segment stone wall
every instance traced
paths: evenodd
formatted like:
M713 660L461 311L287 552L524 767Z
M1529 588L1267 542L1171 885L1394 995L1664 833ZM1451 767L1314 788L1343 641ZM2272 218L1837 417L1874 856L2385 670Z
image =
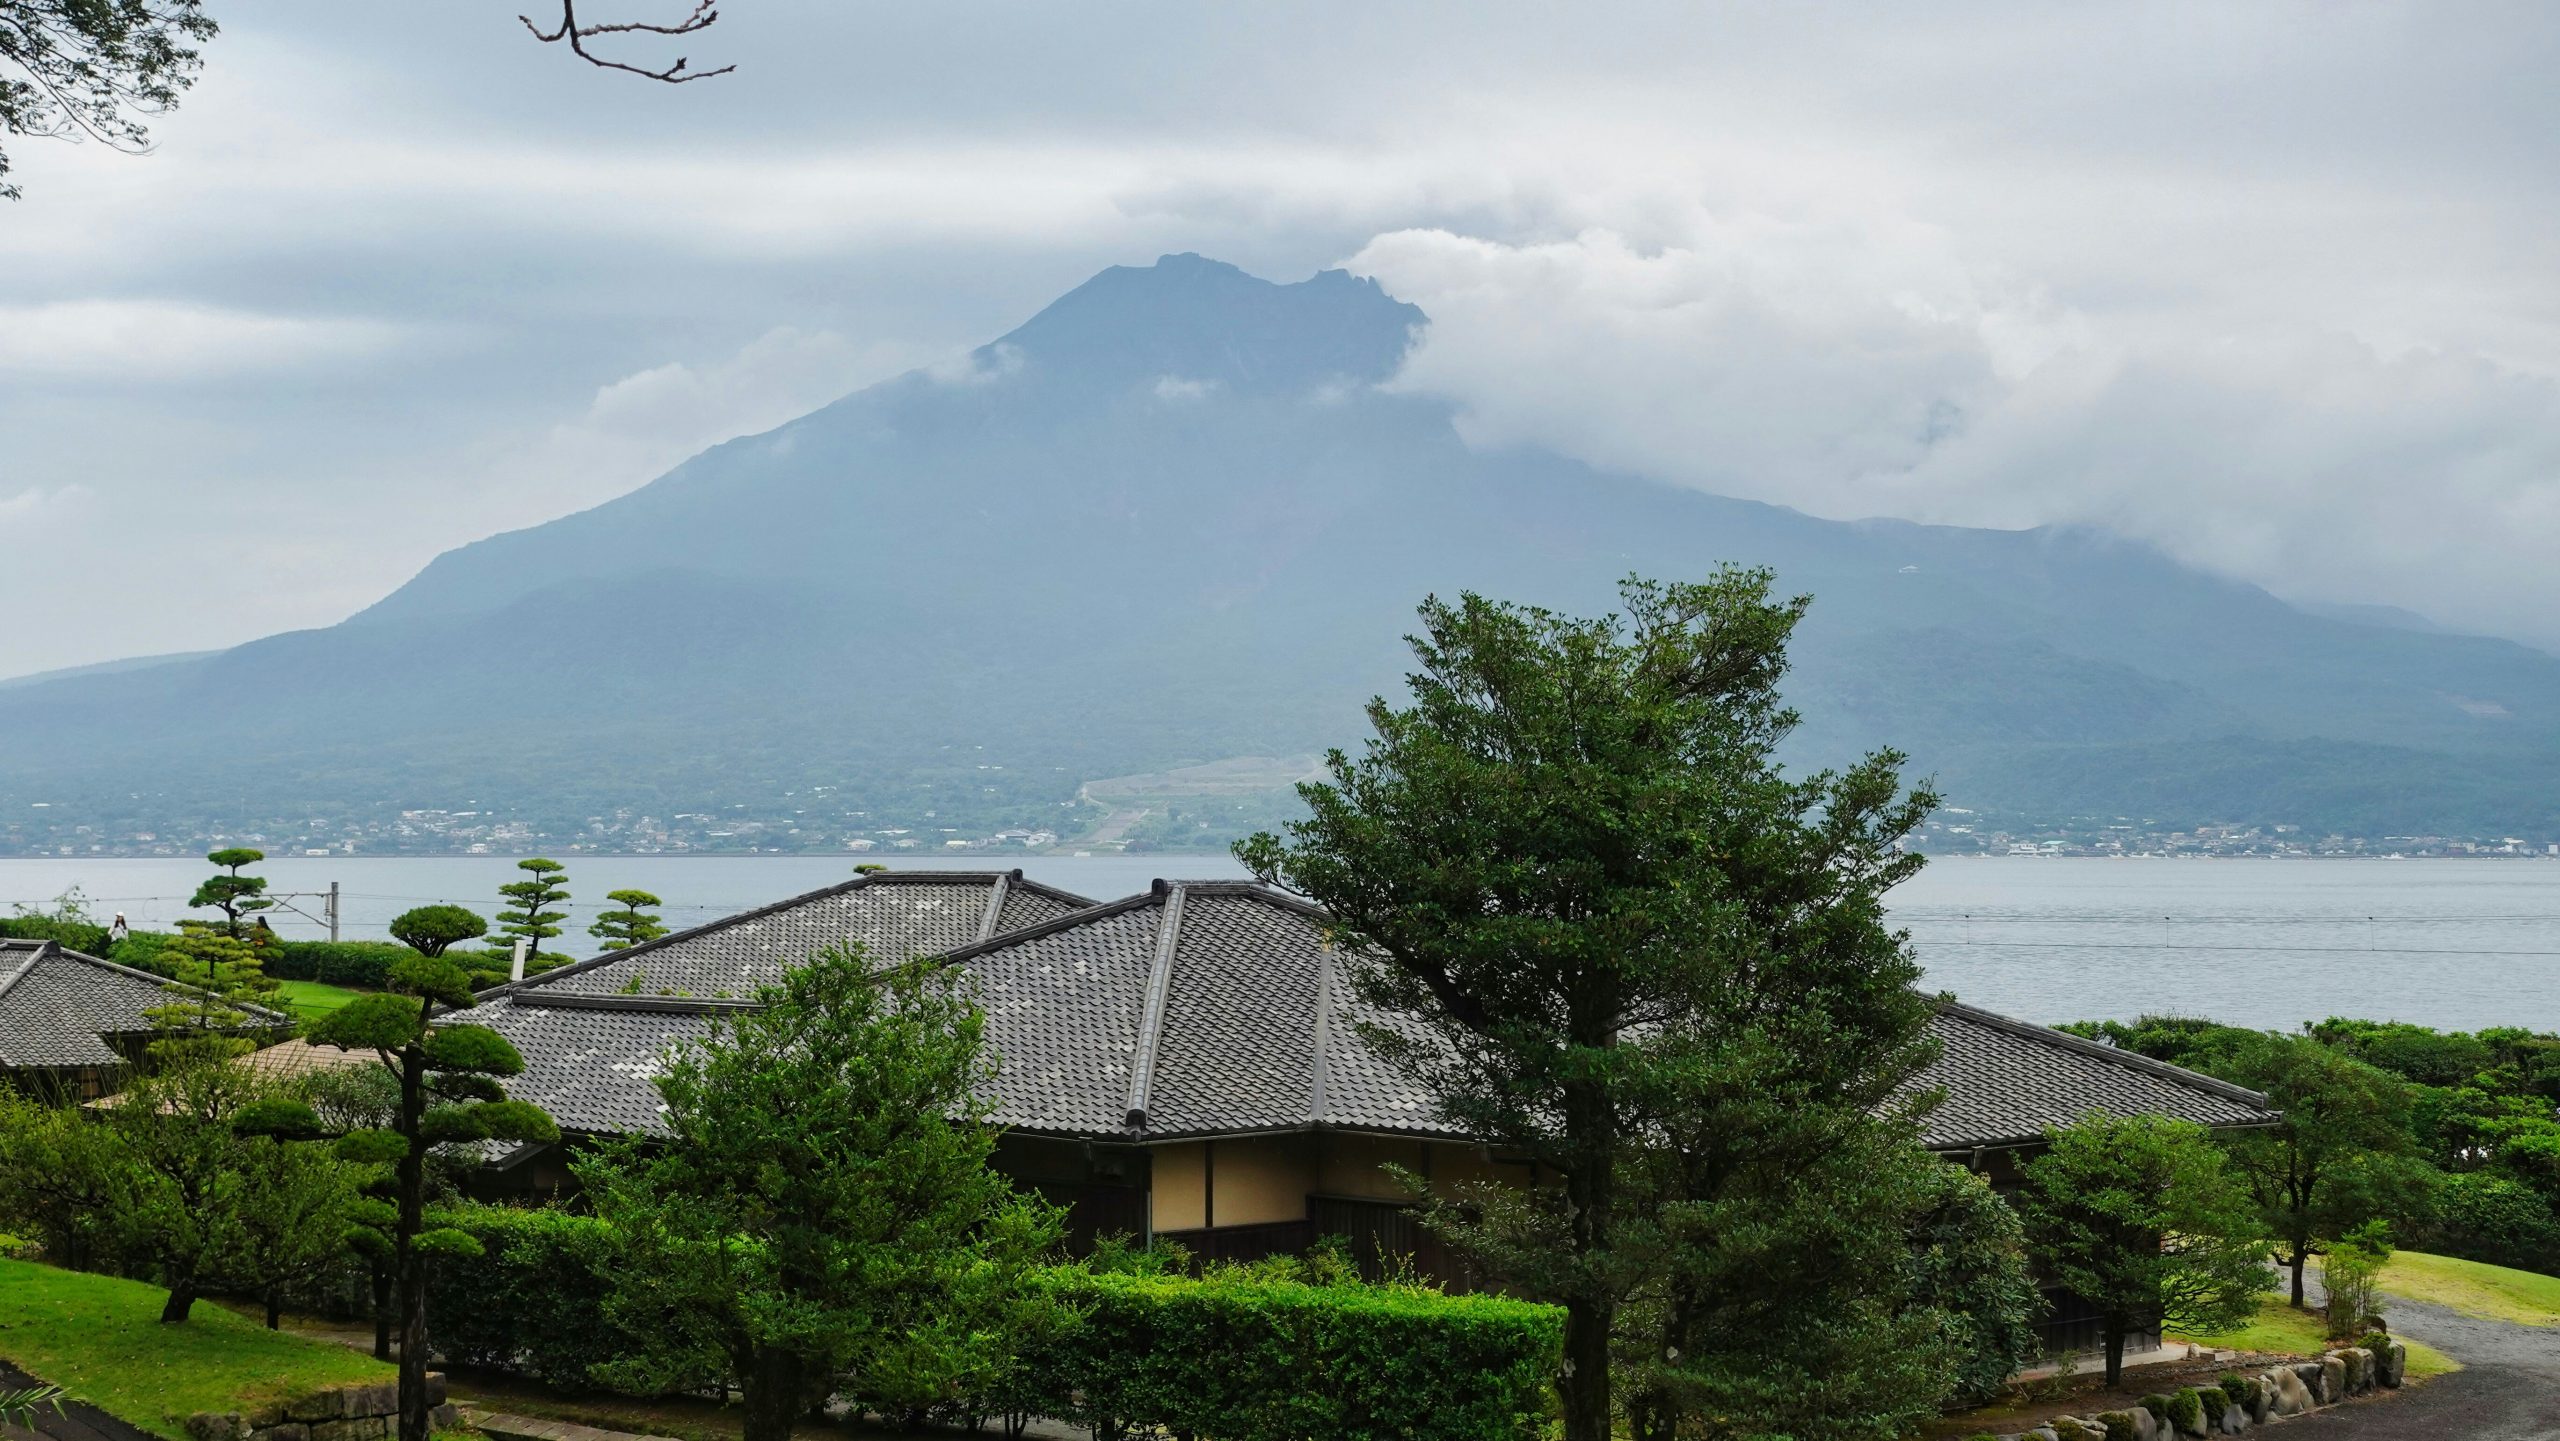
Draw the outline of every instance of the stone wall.
M330 1387L287 1401L267 1404L244 1412L198 1412L187 1419L186 1428L195 1441L368 1441L398 1434L398 1385L388 1382ZM445 1378L439 1373L428 1373L427 1386L433 1430L453 1429L460 1421L458 1410L447 1401Z
M2369 1347L2343 1348L2318 1359L2227 1378L2219 1388L2192 1388L2144 1398L2139 1407L2090 1415L2061 1417L1996 1441L2163 1441L2240 1434L2254 1426L2319 1409L2379 1388L2398 1388L2405 1375L2406 1347L2396 1341L2382 1340Z

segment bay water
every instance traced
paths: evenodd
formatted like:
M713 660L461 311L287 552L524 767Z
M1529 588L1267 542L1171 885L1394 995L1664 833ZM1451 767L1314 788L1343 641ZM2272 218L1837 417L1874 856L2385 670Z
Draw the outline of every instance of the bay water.
M1996 857L1937 859L1894 895L1894 918L1908 928L1931 985L1993 1010L2041 1022L2174 1013L2284 1030L2332 1015L2404 1020L2461 1030L2504 1025L2560 1030L2560 861L2540 859L2130 859ZM637 887L661 896L668 925L691 926L848 879L858 856L649 856L571 858L568 949L587 954L585 931L611 889ZM255 868L313 918L331 881L339 885L342 935L380 938L391 918L412 906L447 900L491 914L499 885L521 877L509 857L277 857ZM100 918L121 910L136 927L169 927L208 868L199 859L0 859L0 908L44 904L76 885ZM1152 878L1231 878L1241 870L1225 856L979 855L896 859L898 867L981 869L1019 866L1032 878L1099 900L1142 890ZM321 935L318 921L287 911L272 922L289 938Z

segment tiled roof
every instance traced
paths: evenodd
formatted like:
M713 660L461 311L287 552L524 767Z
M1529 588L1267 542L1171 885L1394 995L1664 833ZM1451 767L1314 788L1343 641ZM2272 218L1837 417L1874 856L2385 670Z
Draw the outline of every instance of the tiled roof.
M713 1013L742 1006L762 988L778 982L782 968L824 948L857 942L883 963L939 953L994 934L1011 922L1030 925L1091 907L1088 900L1005 872L880 872L481 993L479 1007L453 1017L458 1022L488 1025L516 1044L529 1069L509 1083L510 1094L543 1106L564 1129L603 1133L656 1130L661 1102L651 1082L668 1047L701 1035Z
M886 963L939 954L998 933L1088 907L1092 901L1025 880L1016 872L879 872L597 957L484 993L483 999L534 987L550 994L622 995L746 1001L779 980L782 969L828 947L860 943L874 960Z
M157 1029L148 1012L172 1004L171 984L158 976L69 950L52 941L0 940L0 1069L34 1069L114 1065L122 1059L107 1038L150 1033ZM291 1018L263 1007L246 1007L258 1028L289 1028Z
M1376 1011L1358 996L1349 958L1327 944L1324 913L1300 900L1249 882L1158 883L1150 891L1095 907L1047 893L1052 915L942 952L971 977L999 1065L993 1119L1011 1128L1090 1137L1142 1140L1323 1128L1454 1137L1426 1093L1364 1040L1364 1026L1421 1034L1414 1021ZM1942 1053L1913 1085L1946 1093L1925 1127L1924 1142L1939 1151L2022 1143L2093 1111L2171 1115L2219 1128L2263 1124L2275 1118L2255 1093L2082 1039L1949 1002L1931 1022ZM530 1070L514 1087L574 1130L655 1130L659 1102L649 1082L665 1047L700 1034L710 1013L740 1004L698 992L689 999L595 983L555 990L566 970L511 988L468 1018L495 1025L524 1051ZM690 951L766 968L846 936L826 928L861 910L863 888L898 903L872 913L905 918L952 876L908 873L768 907L750 937ZM827 923L812 928L781 913L808 906ZM995 877L977 878L982 911ZM945 895L943 915L969 909ZM898 934L944 934L922 925Z
M1943 1005L1931 1024L1942 1053L1913 1083L1913 1089L1941 1089L1945 1099L1926 1121L1925 1143L1937 1150L2032 1143L2050 1129L2068 1126L2094 1111L2111 1116L2164 1115L2217 1129L2268 1125L2280 1118L2262 1095L2201 1074L2076 1036L1951 1002Z

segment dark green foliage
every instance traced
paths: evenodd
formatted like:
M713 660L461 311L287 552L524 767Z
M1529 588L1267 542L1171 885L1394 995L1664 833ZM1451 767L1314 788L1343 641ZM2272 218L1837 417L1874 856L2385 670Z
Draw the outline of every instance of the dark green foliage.
M2199 1126L2158 1117L2112 1118L2094 1112L2070 1129L2050 1134L2047 1151L2021 1164L2021 1184L2014 1197L2042 1276L2080 1295L2102 1315L2108 1385L2121 1380L2123 1342L2130 1332L2155 1322L2172 1328L2209 1331L2234 1326L2251 1314L2268 1281L2264 1269L2269 1250L2246 1188L2229 1172L2222 1152Z
M425 1367L429 1350L424 1273L429 1258L476 1255L477 1243L466 1232L430 1223L425 1214L430 1160L456 1143L495 1140L541 1143L559 1139L555 1125L533 1105L505 1100L498 1078L522 1073L523 1062L512 1046L488 1028L439 1022L443 1014L475 1005L463 971L440 955L449 945L485 932L483 919L457 906L432 906L405 912L389 928L419 951L387 968L388 991L360 996L310 1027L311 1043L375 1052L399 1084L398 1108L388 1118L365 1118L339 1141L339 1154L347 1160L386 1167L372 1188L388 1205L372 1249L389 1262L377 1280L377 1298L386 1282L396 1285L400 1311L400 1441L428 1441Z
M2468 1033L2438 1031L2410 1023L2331 1018L2312 1028L2312 1034L2325 1044L2419 1084L2446 1087L2463 1085L2491 1066L2497 1057L2489 1044Z
M274 906L264 895L268 883L264 878L241 874L244 867L264 859L264 853L247 847L217 849L206 856L208 862L225 870L201 883L188 901L189 907L218 909L224 914L223 929L233 937L242 934L242 917Z
M1912 1306L1937 1313L1955 1346L1955 1386L1947 1401L1956 1405L1978 1405L2000 1394L2011 1376L2036 1359L2045 1301L2028 1270L2024 1229L2015 1211L1979 1176L1930 1157L1935 1169L1921 1174L1924 1205L1911 1228Z
M194 1061L222 1062L254 1048L255 1042L243 1032L262 1021L256 1010L278 986L264 974L261 950L250 941L216 929L191 923L159 953L170 979L167 1000L146 1012L159 1032L151 1044L152 1055L163 1063Z
M17 135L90 138L131 154L148 148L147 120L176 106L180 93L193 83L200 64L198 46L217 32L198 0L0 0L0 98L0 132ZM7 182L9 159L0 151L0 199L18 199L20 189Z
M1552 1308L1490 1296L1451 1297L1416 1288L1358 1285L1319 1286L1213 1273L1205 1278L1103 1274L1071 1269L1050 1273L1050 1292L1081 1316L1025 1362L1036 1393L1028 1409L1086 1424L1105 1436L1146 1428L1239 1441L1365 1441L1384 1436L1420 1441L1481 1441L1540 1437L1551 1423L1549 1387L1560 1357L1563 1315Z
M610 951L623 949L669 934L660 917L649 909L664 904L658 896L640 889L619 889L608 892L608 899L617 902L617 907L602 912L590 928L590 934L602 941L601 950Z
M395 938L421 955L432 958L439 957L452 946L488 934L485 919L461 906L440 904L415 908L396 917L387 928Z
M434 1213L435 1224L469 1235L480 1247L476 1258L433 1264L428 1271L428 1327L442 1356L459 1364L513 1371L550 1385L576 1390L594 1385L596 1368L639 1347L608 1318L604 1305L616 1268L617 1245L614 1230L595 1217L556 1210L460 1204Z
M1332 913L1358 982L1373 1002L1422 1019L1437 1044L1376 1037L1457 1125L1554 1175L1557 1184L1501 1197L1470 1190L1433 1223L1518 1294L1566 1307L1565 1436L1606 1441L1614 1403L1630 1405L1637 1435L1671 1434L1687 1408L1738 1395L1752 1378L1716 1364L1721 1340L1856 1315L1861 1349L1902 1320L1894 1300L1908 1283L1901 1257L1863 1274L1843 1266L1837 1289L1794 1288L1743 1262L1765 1240L1733 1221L1785 1209L1791 1238L1831 1233L1821 1190L1789 1179L1829 1155L1873 1153L1909 1119L1887 1100L1926 1061L1929 1002L1914 986L1920 971L1886 923L1881 896L1918 863L1897 848L1934 802L1900 788L1897 755L1881 752L1845 773L1788 779L1773 757L1797 720L1778 700L1788 641L1808 602L1773 599L1767 572L1728 569L1700 585L1622 584L1623 614L1588 621L1471 596L1424 604L1410 707L1370 703L1373 736L1361 758L1329 754L1330 783L1300 787L1311 818L1237 848L1255 874L1310 896ZM1612 1394L1613 1353L1661 1357L1634 1393ZM1911 1402L1906 1376L1856 1398L1869 1417Z
M27 913L23 911L17 915L0 918L0 939L55 941L66 948L110 960L107 927L89 920Z
M528 965L540 954L543 942L562 933L559 923L566 919L566 913L555 908L570 898L564 866L547 858L533 857L518 861L518 868L528 873L527 879L500 886L499 890L504 900L498 915L500 934L526 942Z
M716 1016L703 1039L671 1054L655 1083L666 1104L667 1136L625 1141L578 1160L575 1172L595 1208L624 1238L606 1314L636 1344L596 1374L603 1382L641 1390L737 1385L747 1441L781 1441L815 1402L842 1387L876 1404L919 1413L985 1392L1010 1366L1015 1341L1054 1320L1054 1305L1024 1283L1059 1235L1060 1213L1014 1191L987 1163L997 1140L984 1091L996 1064L984 1048L983 1019L947 971L913 964L877 972L857 949L825 951L786 971L759 1010Z
M2153 1393L2140 1398L2138 1404L2157 1418L2163 1421L2169 1420L2171 1413L2171 1398L2163 1393Z
M389 941L329 941L285 940L278 945L276 958L267 963L267 974L279 980L308 980L360 989L377 989L387 984L390 966L412 953L408 947Z
M2094 1418L2098 1422L2106 1441L2142 1441L2141 1432L2132 1413L2120 1409L2102 1413Z
M2435 1197L2434 1219L2421 1233L2424 1249L2492 1264L2560 1275L2560 1221L2540 1192L2512 1179L2485 1171L2447 1176Z
M2176 1391L2171 1398L2171 1421L2190 1435L2203 1432L2208 1420L2218 1423L2226 1404L2218 1389L2209 1392L2191 1387Z
M2230 1401L2245 1404L2250 1400L2254 1384L2252 1380L2233 1372L2227 1372L2217 1379L2219 1388Z

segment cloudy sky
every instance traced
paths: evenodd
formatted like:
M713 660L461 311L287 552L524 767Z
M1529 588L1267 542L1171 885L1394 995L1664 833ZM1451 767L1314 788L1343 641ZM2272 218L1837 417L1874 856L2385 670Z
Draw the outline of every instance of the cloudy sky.
M2455 625L2560 646L2560 28L2547 5L1833 5L1362 3L1219 6L1139 0L743 0L684 52L737 74L676 89L587 68L525 36L510 4L212 0L225 32L149 158L21 138L7 143L27 198L0 206L0 554L9 557L0 674L232 642L343 618L452 545L598 503L699 449L994 336L1101 266L1194 249L1279 279L1344 264L1424 307L1435 323L1398 383L1456 399L1478 443L1541 442L1604 464L1837 516L1884 514L1986 526L2099 523L2300 599L2393 603ZM589 0L588 10L659 17L678 0Z

